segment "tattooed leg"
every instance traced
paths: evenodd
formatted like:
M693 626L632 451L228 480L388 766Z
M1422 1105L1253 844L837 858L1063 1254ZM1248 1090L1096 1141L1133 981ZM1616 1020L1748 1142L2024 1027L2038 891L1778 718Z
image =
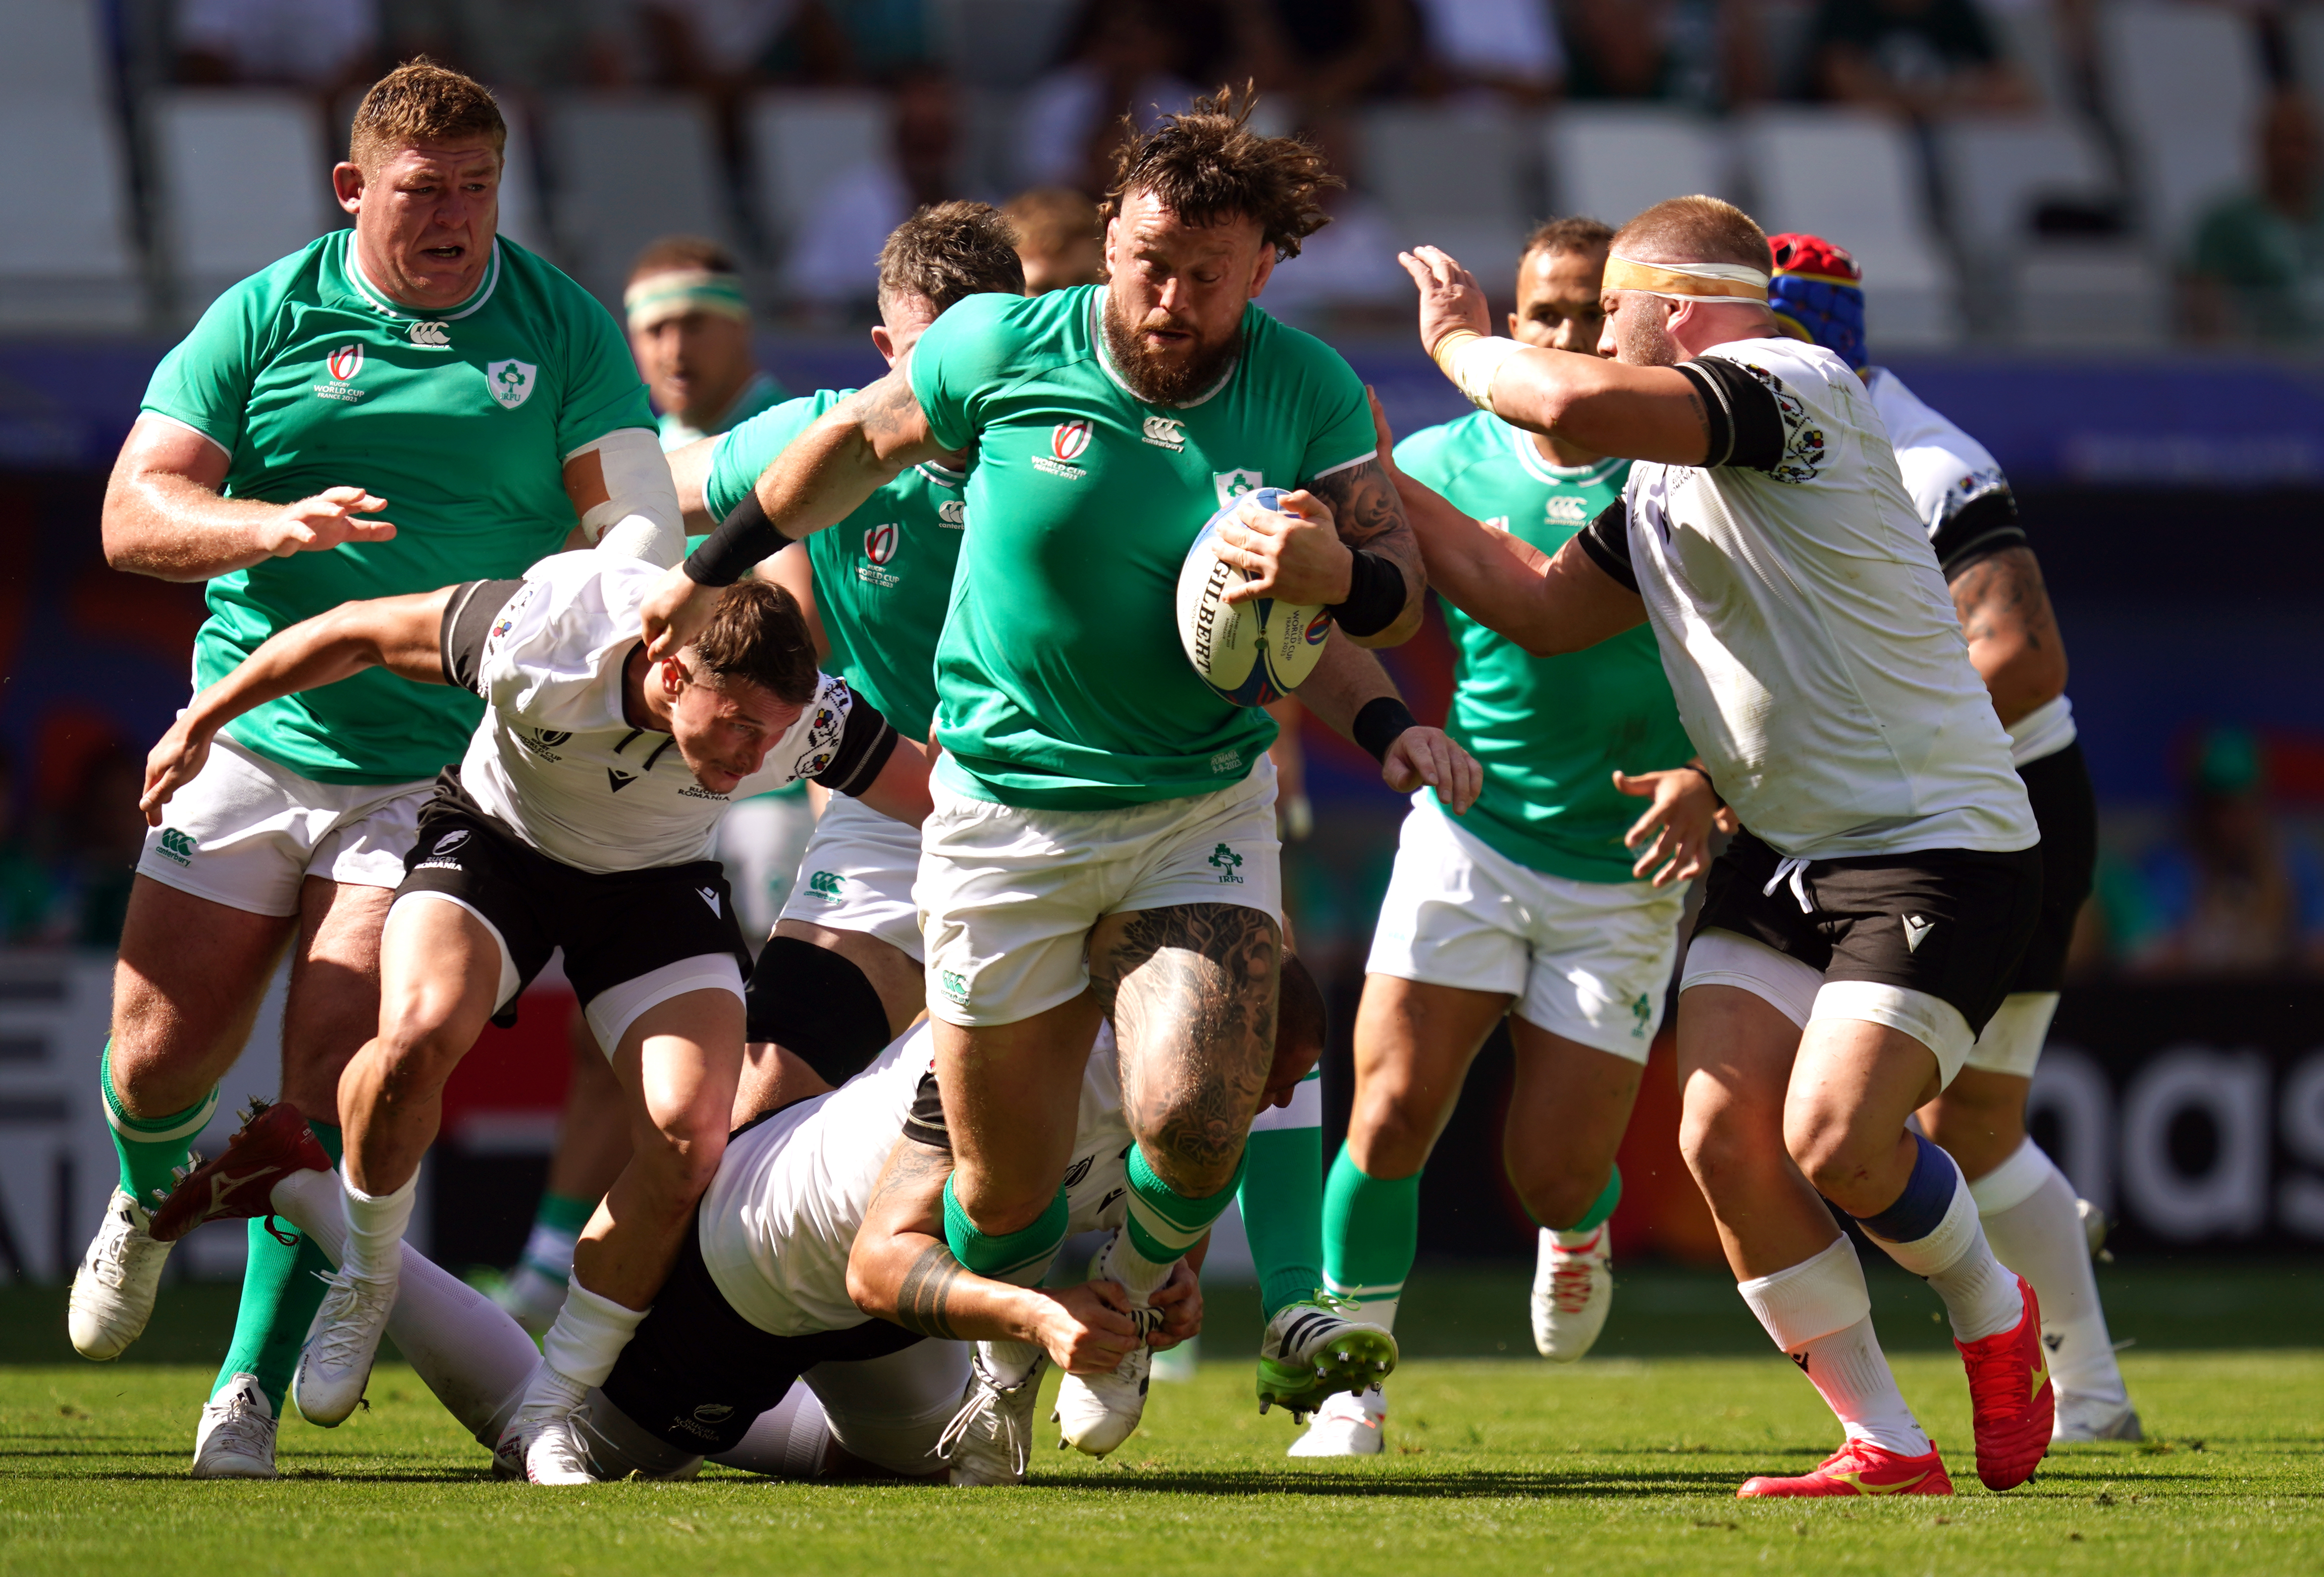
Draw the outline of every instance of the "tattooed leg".
M1115 1022L1127 1114L1146 1164L1173 1192L1188 1198L1210 1197L1230 1185L1239 1168L1244 1139L1272 1058L1281 946L1275 919L1259 910L1231 905L1195 904L1108 916L1092 934L1091 960L1099 1001Z

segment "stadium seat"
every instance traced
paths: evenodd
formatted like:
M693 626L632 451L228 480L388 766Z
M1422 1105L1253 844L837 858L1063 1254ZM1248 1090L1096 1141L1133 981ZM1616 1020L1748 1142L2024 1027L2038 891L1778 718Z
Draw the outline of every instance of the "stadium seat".
M749 105L746 123L760 219L779 242L797 235L817 209L831 185L857 171L890 163L889 112L882 97L871 91L775 91L760 94Z
M1868 334L1876 346L1927 346L1950 343L1959 337L1959 315L1952 268L1927 214L1922 171L1906 131L1884 116L1851 110L1793 108L1756 112L1741 121L1741 146L1756 195L1754 215L1769 232L1803 230L1822 235L1853 253L1865 268Z
M2061 48L2051 8L2047 5L1995 4L1993 0L1983 0L1978 7L1999 48L2030 85L2039 103L2053 110L2069 108L2075 101L2065 55Z
M1590 106L1566 108L1553 117L1545 130L1551 205L1558 214L1587 216L1616 226L1656 201L1684 194L1726 195L1733 184L1716 135L1708 123L1685 112L1648 106Z
M178 310L187 319L198 314L227 286L308 244L326 230L346 221L331 199L329 164L321 118L312 100L294 93L250 89L181 88L159 92L152 103L152 140L157 158L164 254L175 276Z
M2172 316L2167 280L2151 255L2135 243L2046 241L2021 254L2005 277L2011 283L2011 336L2018 344L2048 348L2116 348L2160 346L2167 337Z
M0 11L0 139L19 152L0 167L0 212L13 217L0 230L0 328L122 329L136 327L145 311L143 283L132 237L124 146L103 62L97 6L89 0L10 0Z
M2192 226L2209 203L2251 180L2255 126L2262 95L2261 65L2254 31L2239 14L2226 7L2128 0L2100 10L2098 20L2102 77L2113 121L2131 153L2133 175L2144 207L2146 239L2157 254L2172 257L2183 249Z
M1983 263L2003 261L2033 240L2034 210L2044 200L2061 199L2097 208L2107 204L2117 187L2104 149L2089 128L2065 115L1962 115L1935 127L1935 148L1947 194L1953 236L1971 260Z
M732 243L733 233L711 120L699 100L680 95L580 93L552 100L543 119L556 226L572 275L610 306L618 306L629 266L644 245L665 234L686 233Z
M1490 279L1505 273L1526 232L1528 217L1536 207L1524 184L1532 127L1517 116L1489 106L1465 105L1449 108L1397 105L1372 109L1361 118L1361 184L1385 208L1402 244L1434 244Z

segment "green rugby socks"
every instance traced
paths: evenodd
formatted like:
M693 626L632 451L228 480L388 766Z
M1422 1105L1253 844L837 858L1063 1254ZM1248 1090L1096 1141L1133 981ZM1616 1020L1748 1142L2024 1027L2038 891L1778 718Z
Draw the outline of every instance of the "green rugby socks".
M100 1086L107 1121L120 1165L119 1185L144 1211L152 1212L159 1204L154 1191L166 1194L175 1184L175 1168L188 1164L191 1142L214 1116L220 1097L217 1088L182 1111L152 1119L139 1118L126 1111L110 1075L110 1039L100 1057Z
M1039 1285L1065 1237L1068 1216L1067 1194L1062 1183L1050 1204L1031 1224L1014 1232L992 1235L977 1229L955 1197L953 1177L947 1177L943 1191L945 1238L952 1254L965 1268L980 1276L1021 1286Z
M1249 1136L1239 1203L1262 1296L1262 1320L1270 1320L1283 1306L1309 1298L1323 1284L1319 1265L1323 1227L1323 1176L1320 1125L1293 1116L1312 1104L1320 1115L1320 1102L1308 1100L1320 1087L1320 1070L1303 1081L1290 1110L1261 1111Z
M1323 1284L1331 1294L1360 1302L1362 1320L1392 1329L1397 1304L1416 1255L1419 1171L1405 1178L1383 1179L1369 1176L1353 1162L1344 1144L1333 1164L1323 1200Z
M1571 1225L1561 1227L1544 1222L1527 1207L1528 1216L1556 1240L1562 1248L1573 1249L1584 1246L1592 1234L1609 1219L1618 1205L1622 1194L1622 1176L1618 1164L1611 1167L1609 1182L1582 1216Z
M247 1222L248 1250L243 1290L232 1341L213 1388L213 1397L239 1373L254 1374L279 1419L303 1343L325 1293L324 1280L334 1268L316 1244L280 1218ZM343 1139L340 1126L310 1120L308 1125L337 1167L342 1157ZM286 1246L269 1229L293 1233L294 1242Z

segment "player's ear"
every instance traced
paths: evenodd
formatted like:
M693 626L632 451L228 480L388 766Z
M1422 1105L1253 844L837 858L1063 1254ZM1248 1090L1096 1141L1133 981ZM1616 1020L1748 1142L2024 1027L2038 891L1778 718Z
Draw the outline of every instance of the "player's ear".
M1274 245L1263 238L1249 291L1250 298L1256 299L1262 292L1275 268L1277 255Z
M350 214L358 214L365 183L364 174L360 166L351 161L342 161L336 165L331 172L336 199L343 210Z
M869 330L876 349L892 368L899 355L893 337L885 325L875 325Z

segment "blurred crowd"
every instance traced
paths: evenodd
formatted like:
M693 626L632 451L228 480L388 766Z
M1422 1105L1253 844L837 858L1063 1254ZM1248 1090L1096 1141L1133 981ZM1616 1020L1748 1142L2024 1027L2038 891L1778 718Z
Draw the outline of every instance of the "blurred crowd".
M745 159L736 106L761 88L878 89L892 100L894 157L835 194L787 263L784 294L834 302L860 294L859 234L881 234L912 204L959 195L997 199L1027 187L1097 192L1124 115L1147 120L1218 82L1257 82L1279 128L1305 129L1356 179L1311 261L1286 276L1285 305L1384 305L1400 291L1382 215L1362 192L1361 145L1349 117L1381 102L1498 103L1530 110L1564 103L1654 102L1716 113L1783 99L1871 106L1926 125L1955 114L2063 112L2101 129L2120 161L2135 129L2107 123L2098 16L2109 0L142 0L161 8L166 51L181 83L300 87L333 102L394 60L425 51L525 101L575 89L678 89L699 96L720 115L729 160ZM2193 338L2324 342L2324 225L2313 82L2302 84L2300 40L2324 36L2292 0L2220 0L2246 26L2265 90L2250 131L2257 150L2248 189L2217 191L2167 242L2179 332ZM2121 203L2055 204L2036 227L2070 242L2122 236ZM1006 126L989 128L993 106L963 104L964 78L991 88L994 70L961 69L979 51L1033 56L1007 64ZM1006 147L976 171L962 155L970 133Z

